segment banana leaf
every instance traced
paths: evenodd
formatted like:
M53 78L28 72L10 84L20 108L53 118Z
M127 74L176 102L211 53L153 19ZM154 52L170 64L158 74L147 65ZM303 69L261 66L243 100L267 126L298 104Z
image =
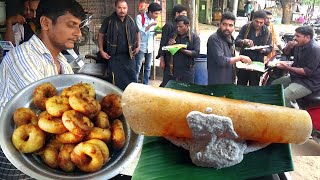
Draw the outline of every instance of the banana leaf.
M272 144L258 151L244 155L242 162L234 166L220 169L199 167L193 164L192 163L189 157L189 152L172 144L164 138L158 137L145 137L140 159L133 175L132 180L181 180L209 179L222 180L236 180L252 178L278 173L290 171L293 171L293 163L289 144ZM165 88L176 89L203 94L249 101L284 106L283 89L281 85L259 87L247 86L225 85L214 85L204 86L178 82L174 81L169 81Z

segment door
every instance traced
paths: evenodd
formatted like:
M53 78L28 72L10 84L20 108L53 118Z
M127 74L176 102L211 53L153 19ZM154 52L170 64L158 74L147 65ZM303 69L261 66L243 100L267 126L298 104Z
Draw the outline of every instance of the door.
M206 24L206 19L207 13L206 15L207 11L207 2L205 0L201 0L199 4L199 22L205 24Z

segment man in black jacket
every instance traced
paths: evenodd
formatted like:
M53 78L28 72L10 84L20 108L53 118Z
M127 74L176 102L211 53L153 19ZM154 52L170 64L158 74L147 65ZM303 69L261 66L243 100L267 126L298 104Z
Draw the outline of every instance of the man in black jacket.
M241 48L240 53L242 55L249 56L252 61L264 62L264 56L268 55L272 50L272 36L266 25L264 23L267 16L265 12L260 10L253 13L253 21L243 26L240 31L236 39L236 46ZM238 70L237 73L238 80L237 85L252 85L254 86L259 84L261 73L257 71ZM251 50L246 50L245 47L261 46L265 46L269 46L264 48Z
M109 61L109 63L111 70L114 75L114 82L116 86L123 90L127 87L128 84L132 82L136 82L135 58L134 56L139 52L140 48L140 33L138 28L135 22L131 16L127 15L128 8L128 4L126 0L116 0L115 3L116 11L110 16L105 19L102 24L98 36L98 45L101 57L107 61Z
M160 86L163 87L165 86L169 79L169 68L170 56L169 52L161 50L163 46L167 46L169 42L169 40L173 38L174 34L176 34L176 24L174 20L174 19L180 15L188 16L187 15L187 7L184 6L180 4L178 4L174 6L173 9L172 16L173 14L173 20L171 21L167 21L165 25L162 28L162 34L158 54L156 58L160 58L160 67L164 70L163 75L163 81Z
M235 53L235 48L234 39L232 35L235 28L235 23L236 17L230 12L226 12L222 14L222 17L220 22L220 26L216 33L212 34L209 38L207 44L207 60L208 80L208 84L231 84L235 82L235 70L233 66L236 62L240 61L244 63L251 63L251 59L249 57L241 55L237 57L234 57Z

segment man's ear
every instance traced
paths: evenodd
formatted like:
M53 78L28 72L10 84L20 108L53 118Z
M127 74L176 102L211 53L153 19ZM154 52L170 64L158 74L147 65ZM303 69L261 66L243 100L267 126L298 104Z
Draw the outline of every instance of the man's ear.
M46 30L50 29L49 28L49 20L46 16L42 16L41 15L40 20L41 29Z

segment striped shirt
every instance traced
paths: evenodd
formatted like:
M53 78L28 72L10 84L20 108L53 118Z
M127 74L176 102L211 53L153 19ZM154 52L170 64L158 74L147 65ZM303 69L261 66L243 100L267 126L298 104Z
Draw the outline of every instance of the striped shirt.
M58 70L55 64L52 56L50 52L39 38L34 34L30 40L14 48L9 52L6 55L3 59L0 65L0 116L6 103L13 97L15 93L22 89L26 86L38 80L51 76L58 75ZM71 67L67 62L66 58L60 53L58 56L58 61L61 67L61 74L73 74L73 71Z

